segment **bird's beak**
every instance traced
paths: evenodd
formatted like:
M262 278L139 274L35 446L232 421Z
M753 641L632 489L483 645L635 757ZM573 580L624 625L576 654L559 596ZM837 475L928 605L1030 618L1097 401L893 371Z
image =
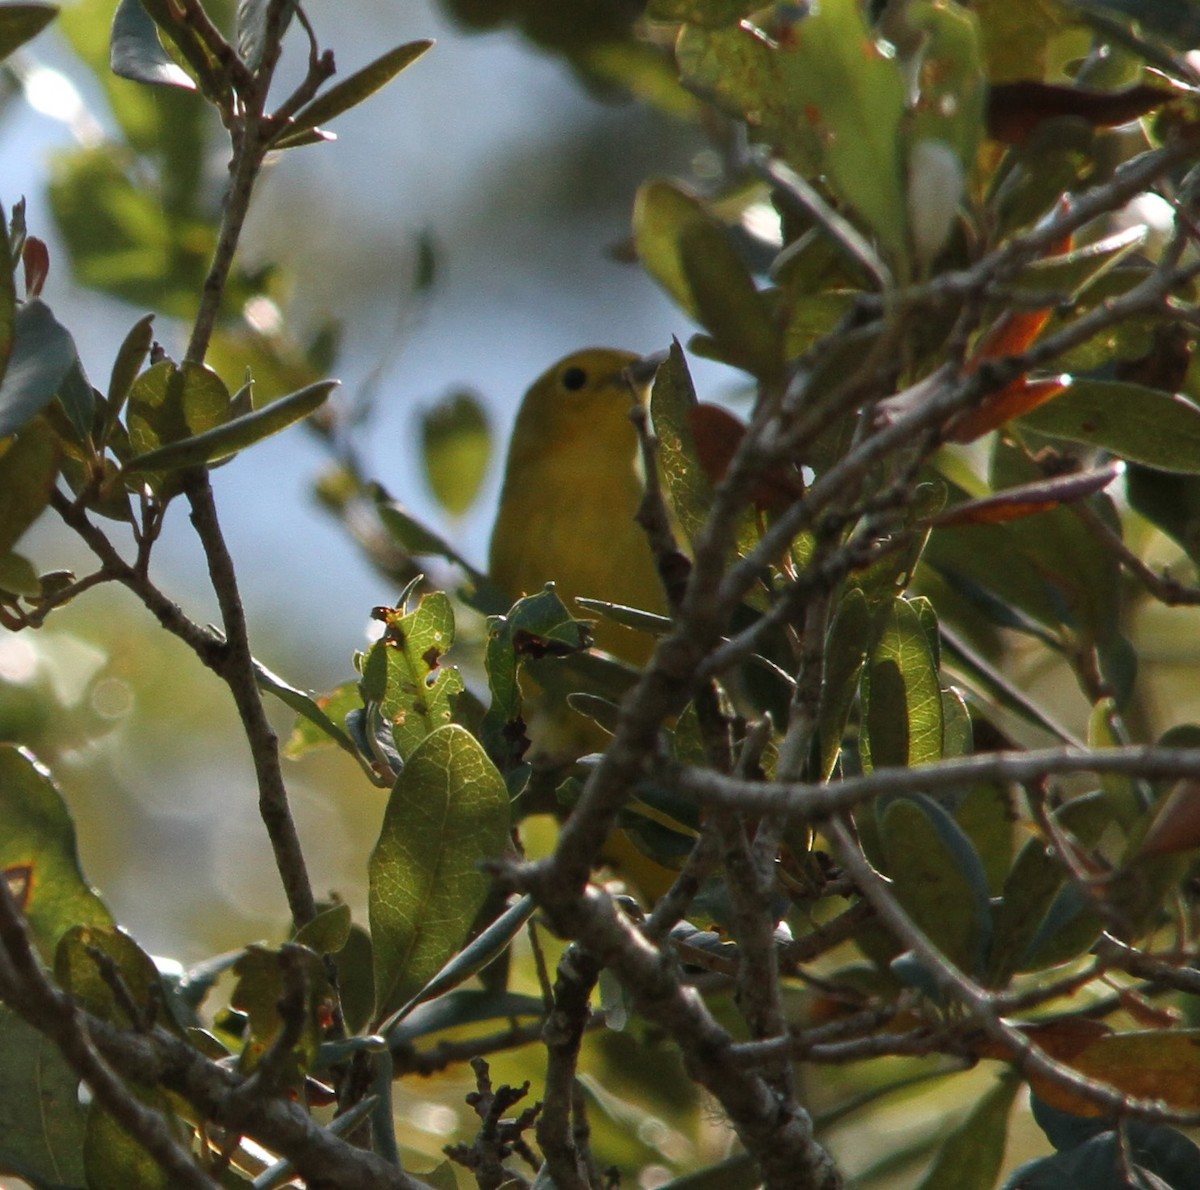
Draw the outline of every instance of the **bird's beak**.
M641 357L627 366L625 373L634 385L640 387L651 384L659 368L669 356L665 350Z

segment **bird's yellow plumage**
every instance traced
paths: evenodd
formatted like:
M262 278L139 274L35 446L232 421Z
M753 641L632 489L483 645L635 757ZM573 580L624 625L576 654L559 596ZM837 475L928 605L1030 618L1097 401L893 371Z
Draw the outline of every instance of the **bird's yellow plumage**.
M512 598L537 592L552 580L568 608L589 619L585 610L572 607L575 596L592 597L660 613L666 612L666 600L646 535L635 519L643 488L638 439L630 415L636 393L628 370L642 358L621 350L594 348L568 355L543 374L524 395L511 438L499 508L490 545L490 578ZM534 764L556 765L604 746L601 729L543 690L524 682L525 710ZM639 851L620 829L607 840L602 855L651 901L671 886L675 873ZM595 645L631 663L642 665L654 645L651 637L602 619L593 626Z
M634 519L642 492L637 436L630 418L633 394L626 371L641 358L628 352L593 347L567 356L542 375L526 393L518 414L509 449L504 483L490 549L490 574L495 583L512 598L535 593L552 580L568 608L576 596L593 597L661 613L666 609L664 595L646 535ZM608 621L599 621L593 633L597 646L635 664L645 662L653 643L649 637Z

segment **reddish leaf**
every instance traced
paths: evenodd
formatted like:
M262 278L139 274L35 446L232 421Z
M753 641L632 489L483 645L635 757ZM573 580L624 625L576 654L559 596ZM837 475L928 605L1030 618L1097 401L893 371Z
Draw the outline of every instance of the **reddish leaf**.
M986 433L1039 407L1062 393L1070 386L1071 377L1064 375L1037 380L1030 380L1022 376L998 392L990 395L977 407L967 411L952 420L946 432L946 440L962 443L971 442Z
M1042 121L1067 115L1081 118L1094 128L1118 126L1146 114L1171 99L1172 93L1161 88L1143 84L1117 91L1103 91L1026 80L991 85L988 97L986 120L988 136L1008 145L1021 145Z
M1175 784L1157 811L1138 852L1139 859L1176 853L1200 846L1200 781L1193 779L1182 779Z
M720 483L745 435L746 426L722 407L700 402L687 411L698 460L712 484ZM790 467L778 466L757 477L751 492L751 500L761 512L779 512L803 494L803 481L798 471Z
M49 255L47 245L40 239L31 236L26 238L22 251L26 296L32 298L40 295L48 275L49 265Z
M1106 487L1123 472L1122 464L1114 462L1102 467L1055 477L1007 489L991 496L959 504L938 515L932 523L936 526L1002 523L1021 518L1090 496Z

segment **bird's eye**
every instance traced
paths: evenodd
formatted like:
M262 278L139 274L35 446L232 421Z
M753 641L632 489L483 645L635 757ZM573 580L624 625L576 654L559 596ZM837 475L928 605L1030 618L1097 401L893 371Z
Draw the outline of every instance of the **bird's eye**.
M586 372L583 368L576 366L565 369L560 378L560 382L565 389L575 393L585 387L588 378Z

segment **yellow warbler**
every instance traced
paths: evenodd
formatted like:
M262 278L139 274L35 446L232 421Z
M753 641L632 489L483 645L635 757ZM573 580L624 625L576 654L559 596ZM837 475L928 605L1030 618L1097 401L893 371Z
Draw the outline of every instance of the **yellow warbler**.
M499 510L492 535L489 564L492 581L513 598L538 592L550 580L568 607L588 619L586 611L572 607L575 596L594 597L664 614L667 606L648 540L634 518L644 488L636 432L629 416L634 398L629 371L642 357L614 349L594 348L568 355L543 374L524 396L511 438ZM557 765L604 746L604 735L595 724L567 708L558 696L524 682L525 710L534 764ZM652 901L671 885L675 873L639 851L621 829L606 841L603 856ZM652 637L600 619L592 632L597 646L631 663L643 664L653 647Z
M576 596L591 597L665 613L665 597L644 531L634 520L643 487L636 432L629 418L633 399L628 371L641 357L613 349L593 348L568 355L543 374L523 397L509 447L504 483L490 547L490 577L512 598L535 593L551 580L569 609L588 616L571 604ZM596 646L634 664L644 663L654 643L650 637L603 619L593 628Z

